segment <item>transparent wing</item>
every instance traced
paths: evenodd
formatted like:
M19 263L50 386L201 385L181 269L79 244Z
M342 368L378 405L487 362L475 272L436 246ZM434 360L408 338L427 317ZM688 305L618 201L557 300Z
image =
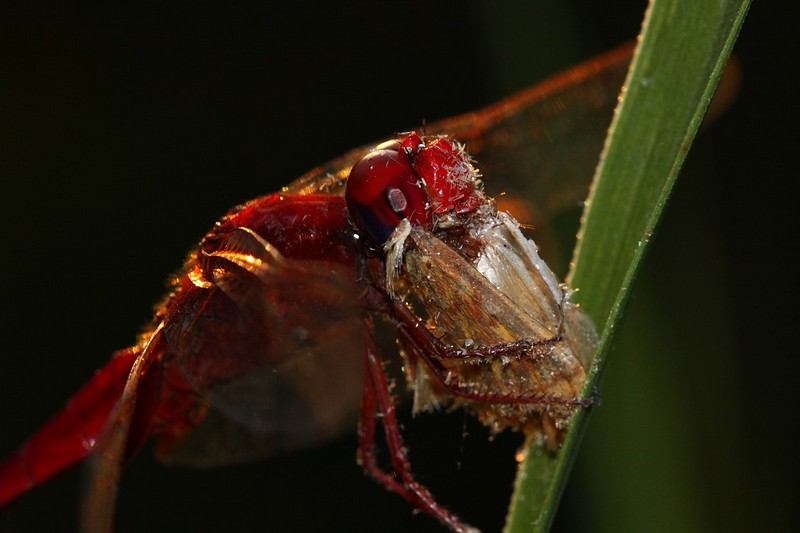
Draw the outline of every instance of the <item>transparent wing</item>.
M468 152L477 160L480 172L486 177L486 187L489 194L507 193L524 199L531 204L538 222L545 223L562 209L574 206L585 199L633 52L632 44L606 53L480 111L433 124L428 130L433 133L443 132L467 144Z
M585 198L631 58L633 45L626 45L591 60L484 109L429 124L426 128L427 134L445 134L467 144L468 151L478 162L480 171L486 178L487 192L492 195L505 193L516 198L524 198L533 220L517 215L525 222L547 223L563 209L577 206ZM378 142L356 149L311 171L285 188L286 192L309 194L316 192L343 194L349 168Z
M250 229L239 228L224 236L215 250L207 254L205 264L193 274L198 288L193 299L176 312L176 319L167 321L164 333L182 379L202 397L201 422L185 435L167 436L159 445L159 456L168 462L198 465L211 465L245 461L277 450L309 445L355 426L361 394L362 356L365 323L357 301L352 272L346 272L331 262L290 260Z

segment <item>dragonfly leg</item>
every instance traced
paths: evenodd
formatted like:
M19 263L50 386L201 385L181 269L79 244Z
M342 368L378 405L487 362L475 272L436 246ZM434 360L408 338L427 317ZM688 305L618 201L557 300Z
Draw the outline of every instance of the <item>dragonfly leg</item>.
M563 335L559 334L536 342L524 339L471 348L455 348L446 344L438 338L412 310L399 301L392 301L394 315L399 318L399 322L408 332L416 331L420 333L407 333L407 335L415 338L419 337L422 345L429 349L431 356L440 359L461 359L490 360L498 356L523 354L532 357L543 355L552 347L563 341Z
M386 487L457 532L476 532L477 530L463 523L454 515L437 503L429 491L414 479L411 464L406 453L395 412L395 407L386 376L381 365L374 342L370 342L365 356L365 380L359 429L359 439L358 460L366 472ZM376 453L376 430L377 420L381 421L393 471L388 473L378 464Z

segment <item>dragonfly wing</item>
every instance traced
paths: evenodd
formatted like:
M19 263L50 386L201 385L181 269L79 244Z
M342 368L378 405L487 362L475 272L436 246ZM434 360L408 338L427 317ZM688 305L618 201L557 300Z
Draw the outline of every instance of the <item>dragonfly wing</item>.
M503 193L525 200L531 207L538 223L547 222L562 210L575 206L585 199L632 56L633 45L626 45L616 50L599 56L482 110L433 124L428 128L431 133L446 133L466 144L470 155L478 161L480 172L487 177L486 187L491 195Z
M519 212L513 213L526 223L534 222L540 227L564 210L576 207L586 198L588 190L633 52L633 44L628 44L586 62L484 109L428 124L425 129L428 134L444 134L467 144L468 152L479 162L481 173L487 177L487 189L490 194L504 193L516 199L524 199L531 219ZM285 188L286 192L309 194L320 192L341 195L351 167L380 142L376 142L356 149L311 171Z
M243 461L278 450L309 445L326 439L353 426L357 418L361 387L361 358L365 324L358 301L352 272L326 261L296 260L285 257L273 246L248 228L237 228L224 236L213 251L206 253L206 262L195 281L206 288L195 313L184 313L164 330L184 380L203 397L202 423L178 439L168 437L159 444L160 455L168 462L201 465L224 464Z

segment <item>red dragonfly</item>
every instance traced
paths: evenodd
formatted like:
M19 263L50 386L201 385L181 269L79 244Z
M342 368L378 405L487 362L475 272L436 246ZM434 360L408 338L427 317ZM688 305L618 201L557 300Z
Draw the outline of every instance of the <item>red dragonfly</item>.
M392 357L380 351L374 335L376 318L393 326L417 411L449 404L465 407L496 432L508 427L539 435L551 447L557 446L573 411L587 402L579 398L595 340L592 322L569 302L569 295L538 255L536 245L522 236L519 224L484 193L471 156L488 184L496 177L506 195L527 205L525 221L541 224L583 198L630 59L630 46L607 54L486 109L426 126L426 134L409 133L373 146L358 148L306 174L277 193L238 206L221 219L188 257L184 270L136 345L118 352L67 404L64 409L0 466L0 507L89 456L91 473L81 523L90 531L110 530L121 468L148 438L157 437L156 453L169 462L183 464L225 464L323 441L359 421L359 461L368 474L453 530L471 530L415 480L395 415L395 398L383 362ZM389 452L389 465L379 464L375 439L380 430Z

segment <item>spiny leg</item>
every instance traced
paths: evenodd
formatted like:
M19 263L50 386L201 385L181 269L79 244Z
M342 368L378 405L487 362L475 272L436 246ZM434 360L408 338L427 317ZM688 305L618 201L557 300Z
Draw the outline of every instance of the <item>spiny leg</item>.
M359 430L359 439L358 460L366 472L389 489L443 523L456 532L476 532L477 530L463 523L454 515L438 504L428 490L414 479L411 464L406 454L397 420L393 401L386 376L381 365L374 342L370 338L365 356L365 381ZM392 466L394 472L388 473L377 464L375 435L376 429L376 421L379 417L382 424Z

